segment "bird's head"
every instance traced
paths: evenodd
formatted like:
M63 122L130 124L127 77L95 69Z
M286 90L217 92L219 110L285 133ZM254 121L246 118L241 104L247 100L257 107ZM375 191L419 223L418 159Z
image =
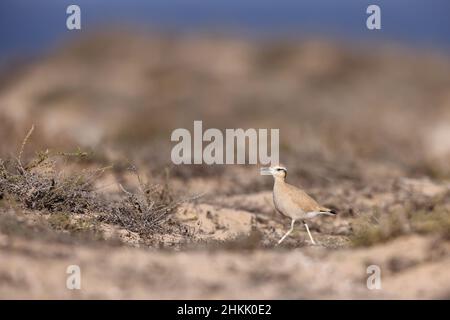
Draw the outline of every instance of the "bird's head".
M264 167L260 169L261 171L260 170L261 175L271 175L275 177L273 178L280 178L284 180L286 178L287 174L287 170L285 167L279 166L274 166L270 167Z

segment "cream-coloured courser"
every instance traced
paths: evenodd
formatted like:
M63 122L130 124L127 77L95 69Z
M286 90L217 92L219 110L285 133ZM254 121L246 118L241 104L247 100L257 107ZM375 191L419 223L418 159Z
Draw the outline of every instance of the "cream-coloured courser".
M308 226L305 222L305 220L313 218L319 215L336 215L336 211L321 206L303 190L287 183L286 181L287 169L280 166L276 166L268 168L261 168L261 174L266 175L272 175L274 178L273 199L276 209L285 216L291 218L291 227L287 233L279 240L278 244L280 244L293 230L296 220L301 220L305 227L311 240L312 244L316 244L310 233Z

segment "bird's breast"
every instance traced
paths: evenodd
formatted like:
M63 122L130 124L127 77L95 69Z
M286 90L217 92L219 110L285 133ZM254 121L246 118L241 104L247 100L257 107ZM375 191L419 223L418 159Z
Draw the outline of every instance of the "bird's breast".
M273 192L273 199L275 207L279 212L288 217L293 218L300 218L304 215L304 211L297 205L294 202L290 197L288 193L284 191L282 186L275 184Z

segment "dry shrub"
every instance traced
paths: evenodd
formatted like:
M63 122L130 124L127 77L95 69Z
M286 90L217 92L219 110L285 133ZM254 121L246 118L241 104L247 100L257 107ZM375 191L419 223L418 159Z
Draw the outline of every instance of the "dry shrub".
M194 200L201 196L195 196L184 199L176 199L169 185L169 171L165 170L165 181L161 184L151 184L144 182L138 174L136 168L132 167L131 169L135 174L138 181L138 190L131 192L124 189L122 185L120 186L125 195L123 199L119 201L111 203L99 218L101 221L118 225L128 230L139 233L140 236L146 240L156 234L163 234L182 235L192 238L191 230L181 224L172 218L180 204L186 202Z
M401 205L394 205L382 211L378 211L370 215L366 214L359 217L352 224L354 233L351 239L354 246L368 246L387 241L402 235L409 234L430 234L438 236L444 239L450 239L450 198L448 192L440 197L425 197L415 196Z
M125 194L125 198L118 202L111 204L106 212L101 216L101 220L108 223L112 223L141 234L147 234L156 231L166 231L167 223L171 214L174 213L180 202L174 201L172 193L167 182L163 186L157 185L153 185L143 182L139 175L136 174L139 184L139 189L137 193L132 193L126 190L121 186L122 190Z
M13 197L27 208L35 210L46 210L50 212L61 212L84 213L97 207L95 191L93 193L92 183L104 170L99 170L89 173L84 172L80 174L70 175L66 175L56 170L55 165L57 155L51 155L49 151L37 153L37 157L27 164L23 166L20 157L15 161L11 160L7 161L0 160L0 194L7 194Z
M351 224L354 232L351 238L352 244L355 246L369 246L387 241L403 234L406 232L405 227L397 216L386 214L378 214L376 213L372 216L365 215L358 218Z
M98 225L98 221L94 217L74 218L74 216L68 213L64 212L58 212L50 215L50 216L47 220L47 222L51 227L54 230L66 232L70 234L88 234L94 239L98 239L102 238L102 234Z
M91 217L84 217L84 221L78 221L74 224L68 213L97 213L97 221L116 224L127 229L147 236L159 232L174 230L166 227L168 220L181 201L176 202L167 182L162 186L143 183L138 175L139 183L139 192L131 193L122 188L125 194L122 199L106 200L104 195L98 193L94 188L93 184L107 168L77 173L65 174L57 169L56 158L82 158L87 156L83 152L51 154L49 151L37 153L35 158L25 164L22 161L23 150L32 132L32 128L25 139L17 158L5 161L0 158L0 199L6 195L21 204L24 208L39 211L52 212L49 222L53 228L71 233L94 226ZM83 223L90 219L88 224Z

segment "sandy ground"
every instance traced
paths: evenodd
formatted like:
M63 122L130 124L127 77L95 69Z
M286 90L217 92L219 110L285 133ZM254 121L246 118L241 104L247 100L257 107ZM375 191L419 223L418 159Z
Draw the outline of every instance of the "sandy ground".
M1 283L0 296L9 298L105 299L241 299L250 297L254 299L337 299L351 298L356 299L448 299L450 278L448 271L450 246L446 243L440 243L428 237L411 236L398 239L386 245L379 245L366 249L329 251L321 247L305 247L289 249L265 250L197 250L177 252L138 249L64 245L36 241L31 243L17 238L2 239L0 256L2 263L0 274ZM69 265L78 265L81 269L81 290L67 290L66 285L66 270ZM378 265L381 269L381 290L371 290L367 289L367 268L371 265Z
M0 235L1 283L0 296L9 298L152 299L297 299L449 299L450 267L450 243L436 236L407 235L388 242L365 248L351 248L347 235L351 234L351 218L332 218L310 223L312 233L318 242L318 246L311 245L302 226L297 225L295 232L279 247L275 246L277 241L288 227L289 222L281 218L267 202L271 195L269 191L251 195L226 197L218 201L232 206L236 200L243 207L252 207L252 211L231 209L215 204L194 203L186 204L179 208L176 218L191 229L191 236L187 239L180 236L162 235L153 247L143 246L139 234L104 225L105 234L114 235L120 239L119 243L102 242L96 243L68 243L46 239L38 234L31 240L17 235ZM66 271L69 265L78 265L81 269L81 290L67 290L66 285L67 276ZM368 267L375 265L381 269L381 288L373 290L367 288ZM33 226L33 213L20 215L24 221Z

